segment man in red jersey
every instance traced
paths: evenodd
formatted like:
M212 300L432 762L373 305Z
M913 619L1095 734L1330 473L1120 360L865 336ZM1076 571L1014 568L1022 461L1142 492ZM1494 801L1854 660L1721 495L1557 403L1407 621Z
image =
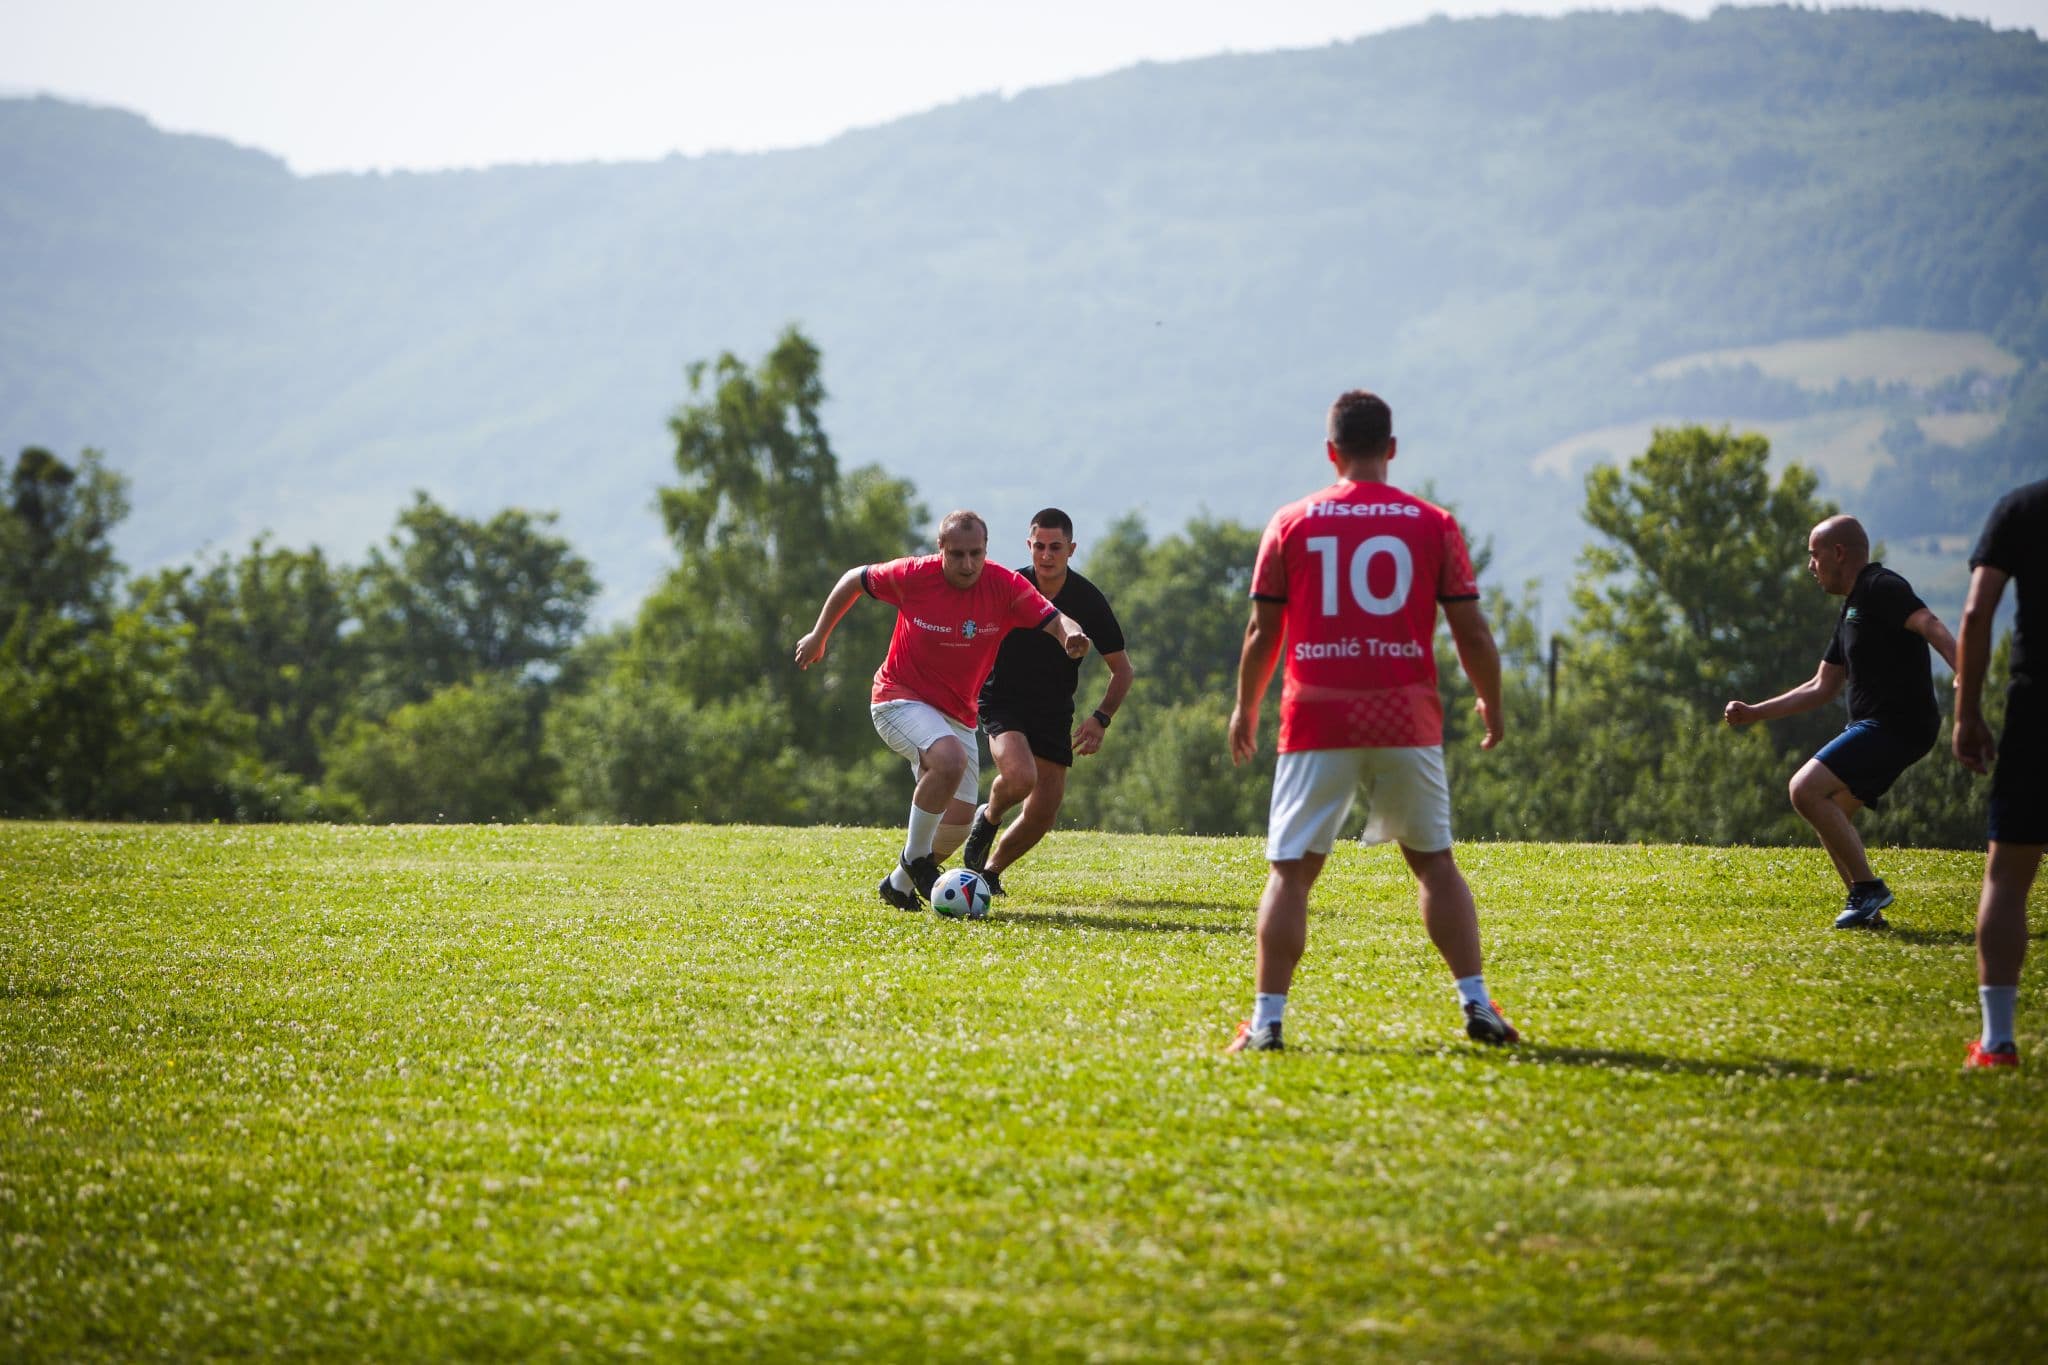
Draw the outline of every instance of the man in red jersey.
M1453 857L1449 796L1441 750L1442 716L1432 643L1438 604L1442 604L1462 666L1474 687L1488 749L1501 738L1500 665L1463 538L1452 515L1385 482L1396 449L1389 407L1375 394L1355 390L1338 397L1329 414L1327 452L1339 481L1274 513L1260 544L1229 736L1233 761L1241 765L1256 753L1260 705L1285 647L1281 721L1267 845L1270 872L1259 910L1254 1016L1239 1028L1229 1052L1281 1050L1285 999L1305 945L1309 895L1361 785L1367 788L1371 814L1363 839L1396 842L1417 879L1425 928L1453 974L1471 1039L1496 1045L1519 1040L1485 991L1477 914L1472 895Z
M1075 659L1085 654L1090 642L1078 624L1058 611L1023 575L986 561L987 526L976 513L951 511L940 523L936 554L849 568L830 592L813 627L795 646L795 663L802 669L824 657L832 631L862 592L898 607L898 614L886 658L875 676L870 705L873 724L889 747L910 762L916 783L903 853L878 890L883 900L903 910L919 910L940 870L934 847L942 821L953 833L947 853L965 836L978 795L978 696L1007 631L1019 628L1044 629Z

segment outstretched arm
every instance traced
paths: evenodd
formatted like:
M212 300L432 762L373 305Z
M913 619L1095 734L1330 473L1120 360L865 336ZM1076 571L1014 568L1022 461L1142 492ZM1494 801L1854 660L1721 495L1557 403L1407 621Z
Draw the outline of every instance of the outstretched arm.
M1973 569L1962 619L1962 633L1956 671L1956 697L1952 748L1959 761L1978 774L1988 771L1996 755L1996 743L1982 713L1982 696L1991 654L1994 617L2009 575L1986 564Z
M824 602L813 630L802 637L796 645L794 659L799 669L805 669L824 657L831 633L862 592L862 578L865 566L856 566L842 575Z
M1070 658L1079 659L1085 655L1090 645L1089 639L1080 625L1071 618L1062 613L1058 613L1048 619L1041 628L1059 642Z
M1846 671L1843 667L1823 661L1812 679L1801 685L1760 703L1751 704L1736 700L1729 701L1724 709L1724 720L1731 725L1740 725L1802 713L1826 704L1838 696L1846 680Z
M1472 684L1476 695L1475 709L1479 712L1485 731L1480 747L1488 750L1499 743L1503 735L1504 717L1501 701L1501 672L1498 650L1478 600L1444 602L1444 611L1461 667Z
M1284 637L1284 603L1255 599L1241 651L1234 708L1229 721L1228 734L1233 764L1243 764L1256 753L1258 717L1263 698L1279 659Z

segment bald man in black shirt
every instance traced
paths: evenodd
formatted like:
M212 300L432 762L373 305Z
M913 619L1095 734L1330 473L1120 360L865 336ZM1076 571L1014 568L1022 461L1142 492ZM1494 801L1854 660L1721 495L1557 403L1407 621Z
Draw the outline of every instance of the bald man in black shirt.
M1865 806L1874 806L1904 770L1934 747L1940 726L1927 652L1931 645L1953 671L1957 658L1954 637L1900 575L1870 560L1868 534L1854 517L1836 515L1821 522L1810 532L1808 569L1825 592L1846 598L1834 635L1812 680L1756 705L1730 700L1723 714L1733 726L1800 713L1831 702L1847 686L1849 726L1801 767L1789 784L1794 809L1812 825L1848 889L1846 906L1833 923L1839 929L1887 927L1882 911L1894 902L1892 892L1873 871L1851 816Z

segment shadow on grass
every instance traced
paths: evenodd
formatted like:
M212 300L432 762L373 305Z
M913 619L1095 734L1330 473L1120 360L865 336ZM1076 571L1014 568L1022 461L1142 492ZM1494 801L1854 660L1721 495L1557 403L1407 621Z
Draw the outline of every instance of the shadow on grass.
M1516 1047L1514 1056L1523 1061L1546 1065L1566 1065L1619 1070L1721 1077L1739 1076L1763 1079L1869 1080L1868 1076L1851 1069L1779 1058L1766 1058L1750 1062L1735 1062L1701 1058L1675 1057L1629 1049L1561 1047L1525 1042Z
M1499 1058L1503 1063L1570 1066L1655 1074L1867 1082L1871 1077L1852 1069L1778 1058L1741 1062L1664 1055L1637 1050L1553 1046L1525 1041L1510 1049L1472 1049L1472 1054L1480 1058ZM1309 1046L1307 1052L1358 1056L1404 1054L1427 1060L1441 1060L1451 1049L1439 1046L1407 1048Z
M1975 928L1935 929L1903 927L1894 922L1886 930L1878 931L1880 937L1892 939L1904 943L1923 946L1973 946L1975 942ZM2034 929L2028 936L2030 941L2040 941L2048 937L2048 929Z
M1013 911L999 908L992 916L1006 922L1041 925L1053 928L1074 928L1132 932L1192 933L1249 935L1254 931L1250 924L1189 922L1180 920L1138 918L1127 915L1095 913L1084 911ZM1141 908L1154 903L1138 901L1116 901L1114 905ZM1164 904L1176 908L1189 908L1170 901Z
M1118 894L1103 897L1094 903L1109 909L1138 911L1151 910L1195 911L1216 914L1244 914L1249 920L1256 912L1256 895L1237 904L1221 903L1216 899L1191 896Z
M6 982L0 984L0 1000L23 999L37 999L51 1001L64 999L76 993L73 987L50 982L32 980L24 983Z
M1902 943L1920 946L1964 946L1973 945L1975 941L1974 929L1923 929L1903 927L1894 922L1887 930L1879 931L1881 936Z

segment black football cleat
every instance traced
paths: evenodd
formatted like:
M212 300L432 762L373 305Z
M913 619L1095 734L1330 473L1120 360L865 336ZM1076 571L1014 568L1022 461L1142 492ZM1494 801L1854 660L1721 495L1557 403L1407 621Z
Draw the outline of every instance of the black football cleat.
M879 893L883 901L898 909L915 912L923 910L923 906L916 892L897 890L890 877L884 877L879 886Z
M917 895L929 899L932 887L942 869L935 858L928 854L914 859L905 858L899 855L899 861L912 880Z
M968 834L961 848L962 863L970 870L980 873L984 873L986 860L998 831L997 826L986 818L986 806L977 808Z

